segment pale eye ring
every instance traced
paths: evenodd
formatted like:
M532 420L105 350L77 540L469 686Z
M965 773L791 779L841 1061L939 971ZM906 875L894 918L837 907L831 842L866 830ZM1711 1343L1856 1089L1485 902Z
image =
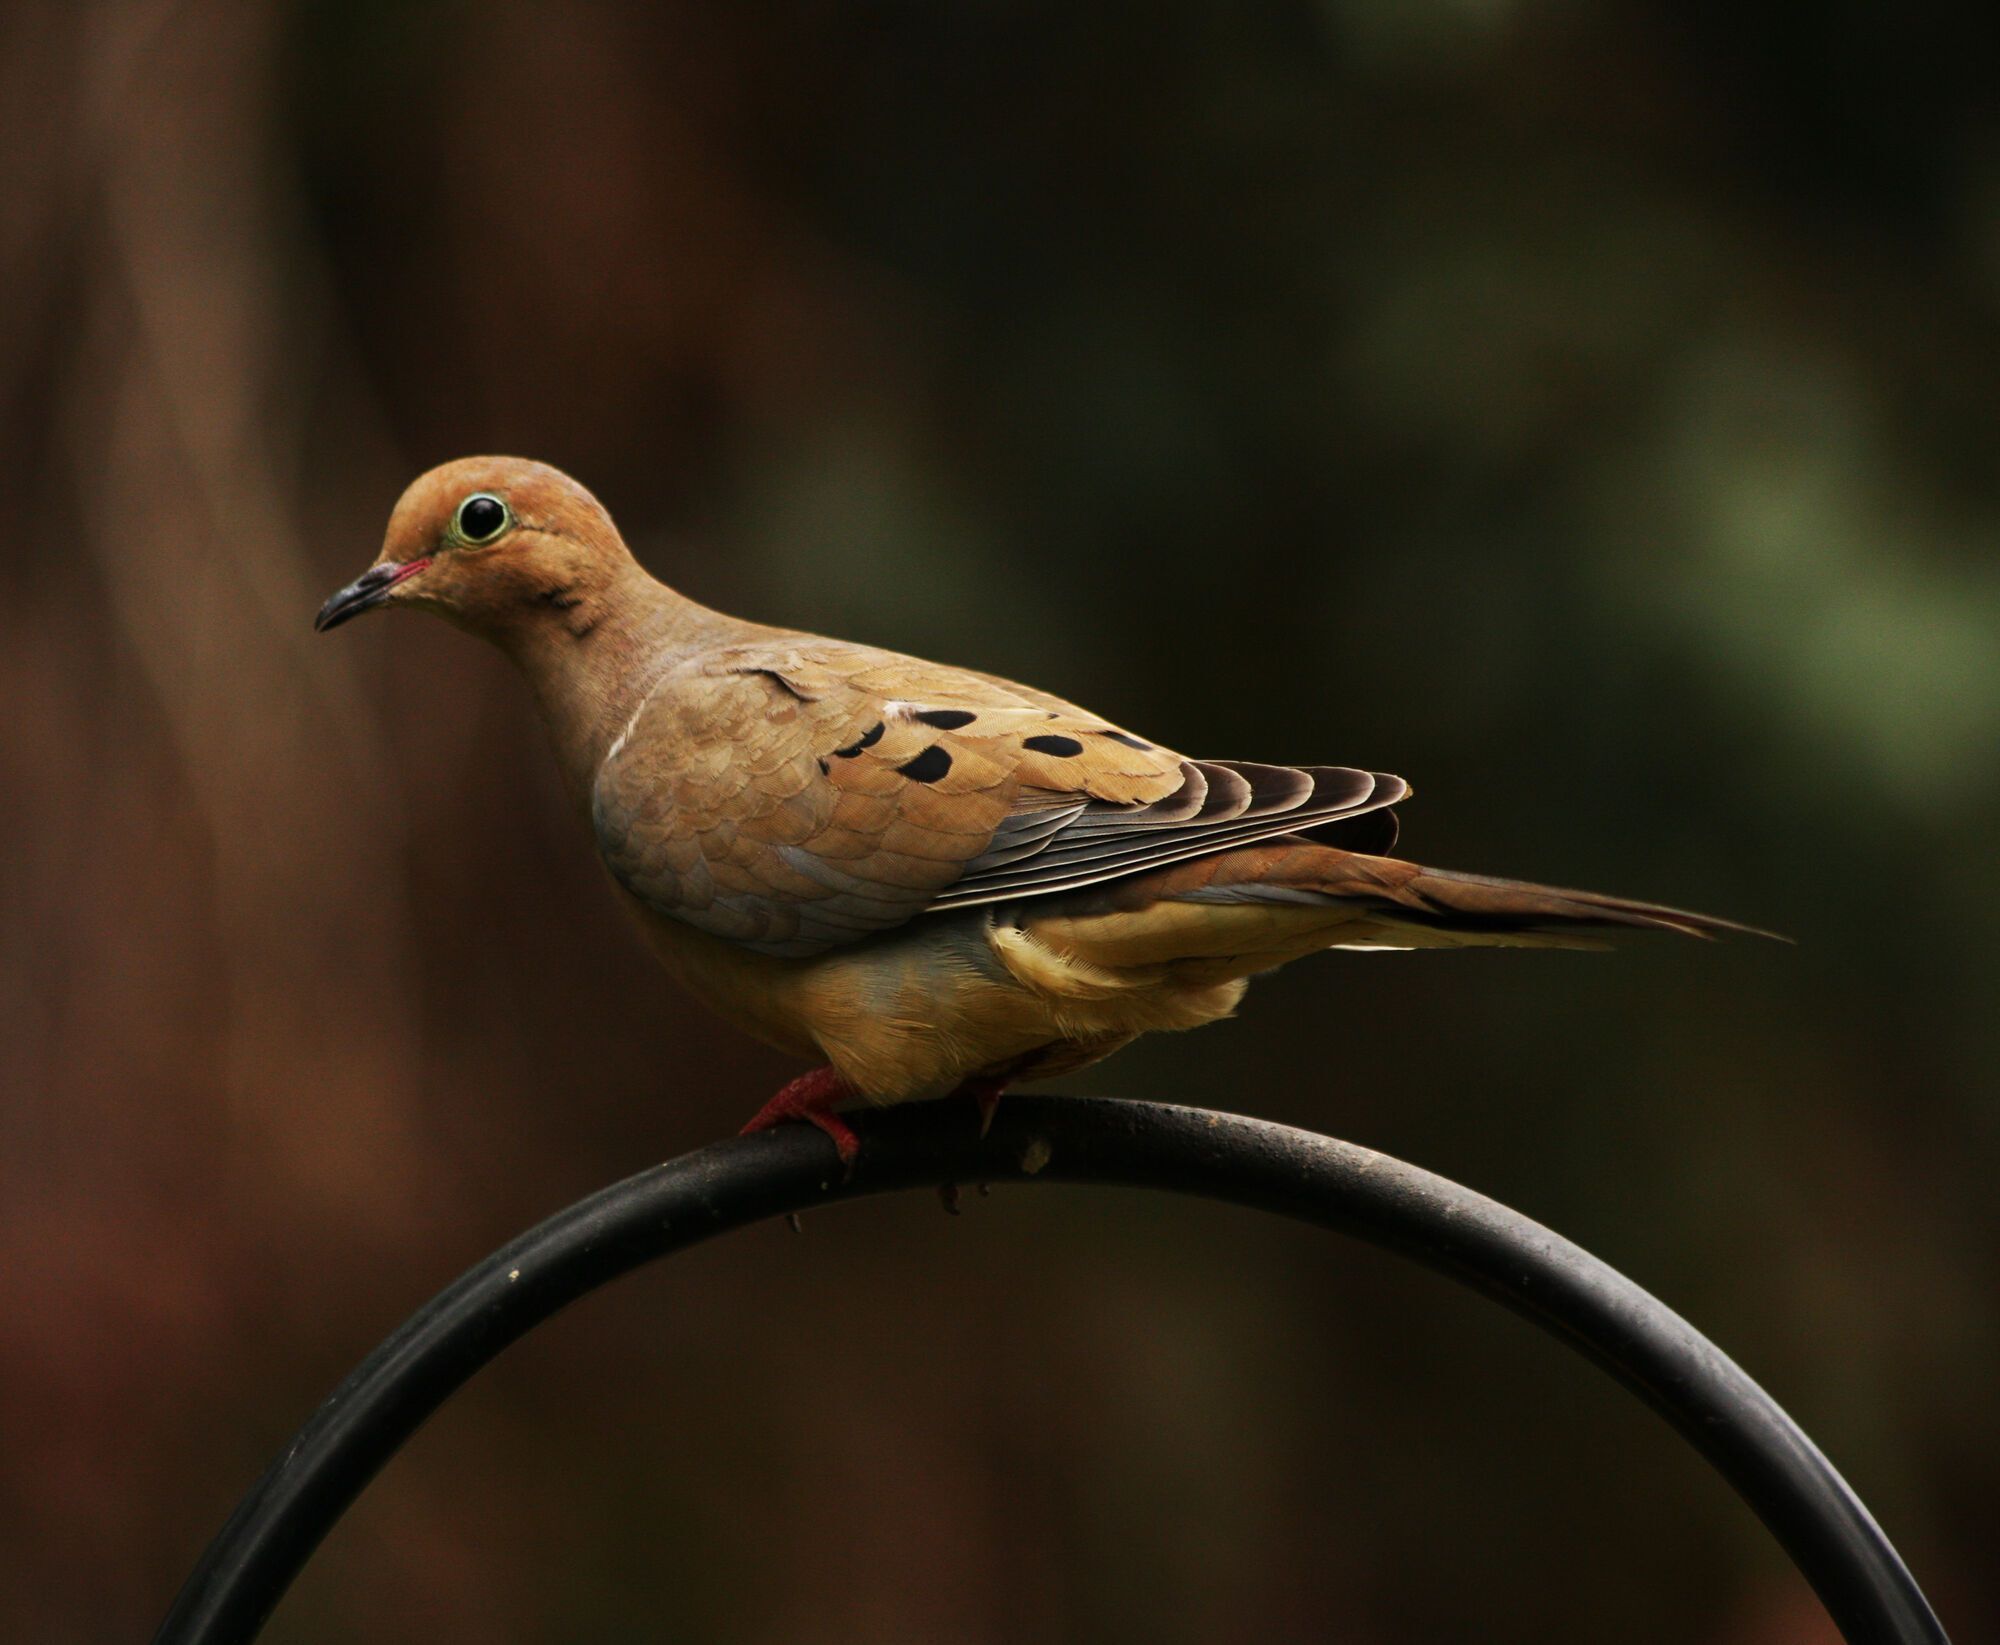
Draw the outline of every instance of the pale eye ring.
M511 512L504 501L493 494L481 492L469 495L459 504L454 517L454 531L466 543L477 546L492 542L500 536L512 522Z

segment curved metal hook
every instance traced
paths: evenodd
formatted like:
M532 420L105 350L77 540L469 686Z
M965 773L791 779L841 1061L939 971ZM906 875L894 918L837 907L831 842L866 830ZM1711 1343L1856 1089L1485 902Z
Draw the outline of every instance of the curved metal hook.
M1354 1235L1417 1260L1499 1301L1597 1362L1661 1413L1726 1477L1784 1546L1852 1645L1945 1645L1945 1633L1895 1550L1838 1473L1776 1403L1702 1335L1629 1279L1548 1229L1455 1183L1353 1144L1242 1116L1158 1104L1044 1096L1007 1098L988 1137L977 1139L970 1104L928 1103L857 1116L863 1147L853 1179L842 1182L824 1137L801 1125L710 1145L606 1188L542 1223L463 1275L389 1337L312 1417L211 1543L155 1637L155 1645L235 1645L253 1638L315 1548L372 1477L463 1382L515 1340L570 1302L642 1263L753 1222L863 1195L963 1181L1061 1181L1158 1188L1231 1202Z

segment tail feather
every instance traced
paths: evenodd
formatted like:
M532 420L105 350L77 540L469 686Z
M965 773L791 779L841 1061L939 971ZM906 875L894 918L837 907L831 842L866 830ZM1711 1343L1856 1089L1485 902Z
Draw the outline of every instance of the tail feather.
M1619 928L1663 930L1708 940L1728 933L1786 940L1771 932L1734 921L1655 903L1592 892L1400 863L1415 870L1392 899L1397 919L1467 933L1559 935L1564 931ZM1353 899L1355 892L1329 885L1328 895Z
M1319 949L1492 946L1602 948L1605 934L1630 929L1660 930L1706 939L1725 934L1775 936L1737 922L1634 899L1447 870L1290 837L1209 856L1020 909L1019 917L1038 938L1082 959L1105 966L1168 965L1243 976Z

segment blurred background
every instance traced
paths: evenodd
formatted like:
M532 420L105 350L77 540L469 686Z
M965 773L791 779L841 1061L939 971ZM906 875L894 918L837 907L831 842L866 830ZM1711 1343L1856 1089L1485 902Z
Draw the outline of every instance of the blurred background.
M613 904L515 678L464 636L400 617L313 637L318 602L369 563L401 486L438 460L494 449L556 461L597 490L655 571L710 604L1026 677L1202 755L1369 764L1409 775L1408 855L1680 902L1793 932L1800 945L1639 943L1618 954L1333 955L1265 981L1234 1024L1139 1045L1074 1088L1238 1107L1385 1148L1478 1187L1575 1237L1689 1315L1785 1402L1869 1501L1961 1639L2000 1630L2000 1218L1995 1209L2000 780L2000 66L1970 7L1584 0L689 5L9 2L0 18L0 433L8 474L0 617L0 1635L27 1642L141 1638L241 1492L342 1374L413 1306L504 1238L591 1188L734 1129L792 1069L670 992ZM495 1639L1827 1642L1832 1630L1764 1531L1663 1423L1531 1328L1397 1260L1239 1211L1113 1192L1009 1190L948 1221L926 1195L752 1231L618 1284L527 1341L465 1390L368 1491L277 1614L270 1638L311 1642Z

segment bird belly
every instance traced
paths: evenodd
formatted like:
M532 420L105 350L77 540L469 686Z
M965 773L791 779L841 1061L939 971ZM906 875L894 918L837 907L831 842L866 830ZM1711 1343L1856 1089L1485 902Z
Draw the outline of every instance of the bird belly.
M753 1036L777 1048L810 1059L820 1053L798 996L804 981L802 968L810 962L788 961L756 953L650 909L627 892L625 900L634 913L651 948L675 982L710 1009Z
M944 1093L973 1076L1006 1071L1018 1078L1046 1077L1094 1062L1145 1031L1196 1026L1231 1014L1245 984L1239 979L1216 981L1176 978L1166 966L1114 971L1066 956L983 908L925 918L892 933L800 960L761 955L640 907L640 919L652 947L676 981L716 1012L766 1042L798 1055L824 1057L863 1096L882 1105Z
M972 1076L996 1073L1027 1080L1062 1073L1097 1060L1145 1031L1193 1027L1231 1014L1244 987L1242 980L1190 984L1158 967L1121 976L1075 963L984 908L922 920L892 936L842 949L814 961L809 989L816 1041L835 1065L863 1095L885 1104L945 1092Z

